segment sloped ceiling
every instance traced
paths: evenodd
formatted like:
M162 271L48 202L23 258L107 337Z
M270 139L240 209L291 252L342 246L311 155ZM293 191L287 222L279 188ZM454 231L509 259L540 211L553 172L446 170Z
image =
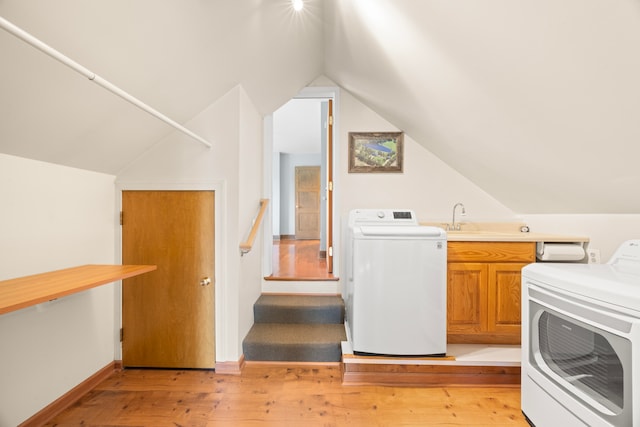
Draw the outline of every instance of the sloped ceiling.
M308 0L303 14L293 14L290 0L55 0L0 0L0 15L180 123L187 121L239 83L264 115L274 111L320 74L329 77L516 213L640 213L640 167L640 3L636 0ZM129 105L7 33L0 30L0 152L107 173L115 174L173 129Z
M327 0L325 19L325 74L512 210L518 213L640 213L640 55L640 3L636 0L480 0Z
M289 0L199 0L163 1L151 0L0 0L0 15L78 63L179 123L184 123L238 84L242 85L260 112L267 114L283 104L322 72L322 5L320 0L308 2L306 15L294 14ZM107 173L115 174L173 129L94 84L84 77L4 31L0 30L0 51L3 55L0 70L0 152L4 153ZM216 135L201 135L215 143Z

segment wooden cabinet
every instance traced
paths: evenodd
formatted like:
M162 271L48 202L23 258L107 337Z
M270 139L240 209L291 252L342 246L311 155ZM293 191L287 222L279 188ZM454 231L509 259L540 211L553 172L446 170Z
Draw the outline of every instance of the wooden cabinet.
M519 344L520 340L521 284L521 268L535 260L535 242L448 242L447 307L448 343L474 343Z
M488 305L487 301L488 291L487 283L488 275L486 265L479 263L462 263L457 262L448 264L447 281L447 321L448 341L451 342L451 336L461 334L475 334L487 330L487 315Z
M498 334L505 334L517 338L517 343L520 343L521 305L521 269L529 263L496 263L488 265L488 293L487 302L488 330L493 333Z

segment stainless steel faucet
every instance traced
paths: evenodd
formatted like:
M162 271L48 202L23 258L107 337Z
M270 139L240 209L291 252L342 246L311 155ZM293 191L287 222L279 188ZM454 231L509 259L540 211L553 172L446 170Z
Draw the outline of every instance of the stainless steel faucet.
M456 209L459 205L461 208L461 216L462 216L466 215L466 211L464 205L461 203L457 203L453 206L453 210L452 223L449 225L448 230L458 230L462 229L460 223L456 224Z

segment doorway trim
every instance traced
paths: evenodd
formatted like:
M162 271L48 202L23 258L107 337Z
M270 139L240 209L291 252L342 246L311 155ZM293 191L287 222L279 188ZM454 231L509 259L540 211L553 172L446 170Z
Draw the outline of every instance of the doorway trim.
M116 206L114 222L116 226L115 239L115 258L118 263L122 264L122 229L119 223L119 213L122 209L122 191L214 191L214 236L214 269L215 334L216 362L234 360L232 356L235 344L233 331L228 329L232 323L224 320L229 318L228 308L231 304L226 275L225 249L228 238L226 231L226 186L224 181L217 181L213 182L176 183L150 182L115 182L116 194ZM114 289L115 297L114 318L115 360L122 360L122 346L119 340L119 332L122 325L122 283L118 281Z
M333 121L332 130L333 150L331 159L333 170L333 203L331 215L333 223L332 237L333 247L333 273L336 277L340 277L340 236L339 193L338 172L340 167L339 160L340 147L339 126L340 88L333 86L309 86L300 91L293 99L310 99L317 98L329 100L333 99ZM262 289L263 293L288 293L341 294L341 280L324 282L284 281L264 280L264 277L272 274L273 240L273 207L271 206L265 219L263 230L263 257L262 268L263 272ZM264 167L263 192L266 198L273 199L272 189L273 175L273 113L264 117L264 136L263 163Z

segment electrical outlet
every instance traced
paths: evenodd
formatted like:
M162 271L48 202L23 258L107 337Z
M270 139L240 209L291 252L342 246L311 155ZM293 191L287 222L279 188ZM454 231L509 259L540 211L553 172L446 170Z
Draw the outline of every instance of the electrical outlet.
M587 251L588 259L588 263L591 264L599 264L600 262L600 250L598 249L588 249Z

